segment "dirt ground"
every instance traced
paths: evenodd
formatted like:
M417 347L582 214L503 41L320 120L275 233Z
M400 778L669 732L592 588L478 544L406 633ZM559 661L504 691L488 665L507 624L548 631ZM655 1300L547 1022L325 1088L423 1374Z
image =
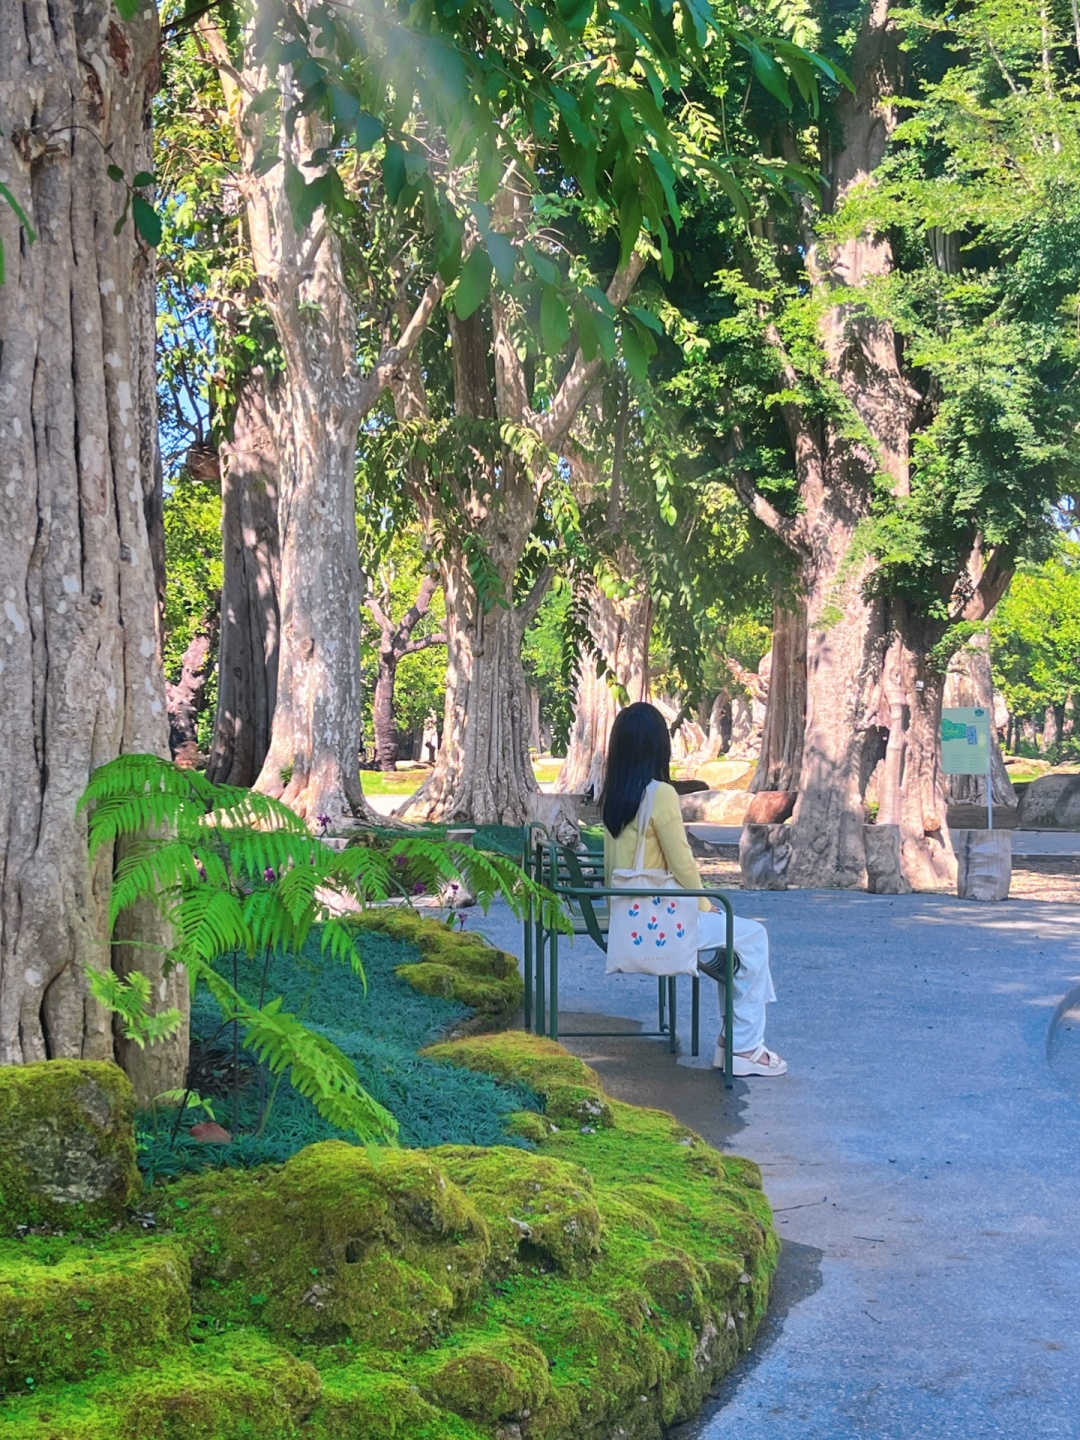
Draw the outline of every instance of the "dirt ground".
M1043 857L1028 857L1016 856L1013 861L1010 898L1080 904L1080 858ZM716 854L698 858L699 868L706 881L726 890L741 890L737 845L716 846Z

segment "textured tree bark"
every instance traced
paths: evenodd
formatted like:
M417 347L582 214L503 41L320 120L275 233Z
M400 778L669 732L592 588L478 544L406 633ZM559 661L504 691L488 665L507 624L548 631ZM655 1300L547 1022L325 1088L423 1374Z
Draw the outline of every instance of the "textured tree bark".
M598 674L594 658L583 654L575 696L574 722L571 730L567 755L556 782L555 791L599 795L602 786L607 737L622 703L606 674ZM625 597L614 599L595 586L591 590L589 606L591 636L611 674L630 702L647 699L647 661L651 607L649 593L640 587ZM636 572L633 559L628 550L619 556L620 573L628 577Z
M793 791L796 787L801 767L806 705L807 634L805 607L800 598L774 607L772 651L767 673L766 711L759 761L749 788L751 792L766 791Z
M163 976L159 949L108 948L107 903L113 856L104 851L88 864L86 819L75 807L93 769L123 752L167 753L154 536L159 512L151 259L129 223L114 236L125 193L105 173L112 162L130 176L150 168L149 103L157 82L158 23L152 8L127 24L104 2L0 0L0 171L38 235L32 245L7 204L0 203L7 278L0 290L0 428L5 462L0 506L0 893L0 1064L60 1057L121 1059L143 1099L183 1080L187 1032L145 1054L114 1038L108 1017L88 995L85 968L141 969L151 979L155 1004L187 1009L187 984L181 972ZM143 917L137 939L154 946L168 937Z
M207 775L214 782L248 787L254 783L265 761L276 704L280 631L280 545L278 527L278 462L263 374L247 374L239 387L229 441L221 447L222 520L224 573L220 613L219 674L217 711Z
M202 630L194 636L184 652L180 678L176 683L166 682L166 700L169 725L169 746L173 759L188 765L194 765L198 755L197 734L198 718L204 707L204 696L211 672L217 625L217 613L206 617Z

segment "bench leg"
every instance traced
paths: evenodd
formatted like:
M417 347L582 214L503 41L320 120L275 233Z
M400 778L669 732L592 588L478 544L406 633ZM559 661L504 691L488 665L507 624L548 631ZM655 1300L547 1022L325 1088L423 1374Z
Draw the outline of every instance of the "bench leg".
M665 1020L665 1002L666 992L665 977L659 975L658 980L658 1030L662 1032L666 1029Z
M548 1001L550 1022L549 1027L549 1035L552 1040L558 1041L558 932L553 929L550 935L549 943L550 949L550 975Z
M534 1019L535 1034L542 1036L545 1032L546 1017L545 1010L545 986L546 982L545 967L545 937L542 929L538 924L534 944L535 986Z
M700 1003L700 984L698 975L695 973L692 977L692 1013L691 1017L692 1043L692 1055L695 1059L699 1054L699 1025Z
M667 977L668 993L669 1028L669 1049L672 1054L676 1053L677 1043L676 1018L676 976Z
M529 1032L532 1028L534 962L533 948L534 922L531 911L526 911L524 923L523 944L524 990L523 1004L524 1012L524 1029Z

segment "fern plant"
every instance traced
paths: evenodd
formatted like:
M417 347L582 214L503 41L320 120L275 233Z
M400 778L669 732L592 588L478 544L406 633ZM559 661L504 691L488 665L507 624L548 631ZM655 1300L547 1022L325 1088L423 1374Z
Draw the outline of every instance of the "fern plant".
M348 966L364 981L357 916L366 906L396 898L410 902L398 877L404 869L431 890L461 884L485 907L501 895L519 916L531 903L547 922L562 926L555 897L531 881L511 858L429 838L401 836L384 845L332 850L280 801L240 788L212 784L200 772L180 768L155 756L124 755L97 769L79 805L88 809L90 853L123 841L110 895L109 924L140 901L155 904L170 924L175 941L164 957L165 970L183 964L193 985L201 982L217 1003L223 1019L219 1033L231 1027L236 1061L242 1043L276 1078L285 1074L326 1120L365 1141L392 1142L398 1129L394 1117L365 1092L348 1057L264 992L267 967L274 954L299 954L317 926L322 953ZM183 1021L178 1011L149 1014L150 984L142 973L134 969L122 980L111 973L91 972L90 984L97 999L120 1018L126 1036L142 1047L173 1034ZM257 1005L246 999L239 989L239 965L262 959L262 978ZM231 959L231 981L222 971Z

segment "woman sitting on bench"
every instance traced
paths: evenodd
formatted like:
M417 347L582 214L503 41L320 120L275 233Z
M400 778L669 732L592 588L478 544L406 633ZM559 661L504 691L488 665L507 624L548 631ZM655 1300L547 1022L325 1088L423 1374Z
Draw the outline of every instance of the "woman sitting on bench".
M613 869L631 867L637 842L636 818L647 786L654 780L659 782L645 837L644 867L668 870L685 890L703 887L686 835L678 796L670 782L670 736L664 718L656 708L646 703L633 703L618 713L609 736L600 808L604 829L605 884L609 884ZM764 1047L765 1005L775 999L770 971L767 933L761 923L734 917L734 943L739 962L734 978L733 1076L780 1076L787 1071L786 1061ZM726 942L726 918L703 898L699 902L699 953L723 948ZM715 1048L714 1067L723 1069L724 1060L722 1032ZM721 1017L724 1012L723 984L719 985Z

